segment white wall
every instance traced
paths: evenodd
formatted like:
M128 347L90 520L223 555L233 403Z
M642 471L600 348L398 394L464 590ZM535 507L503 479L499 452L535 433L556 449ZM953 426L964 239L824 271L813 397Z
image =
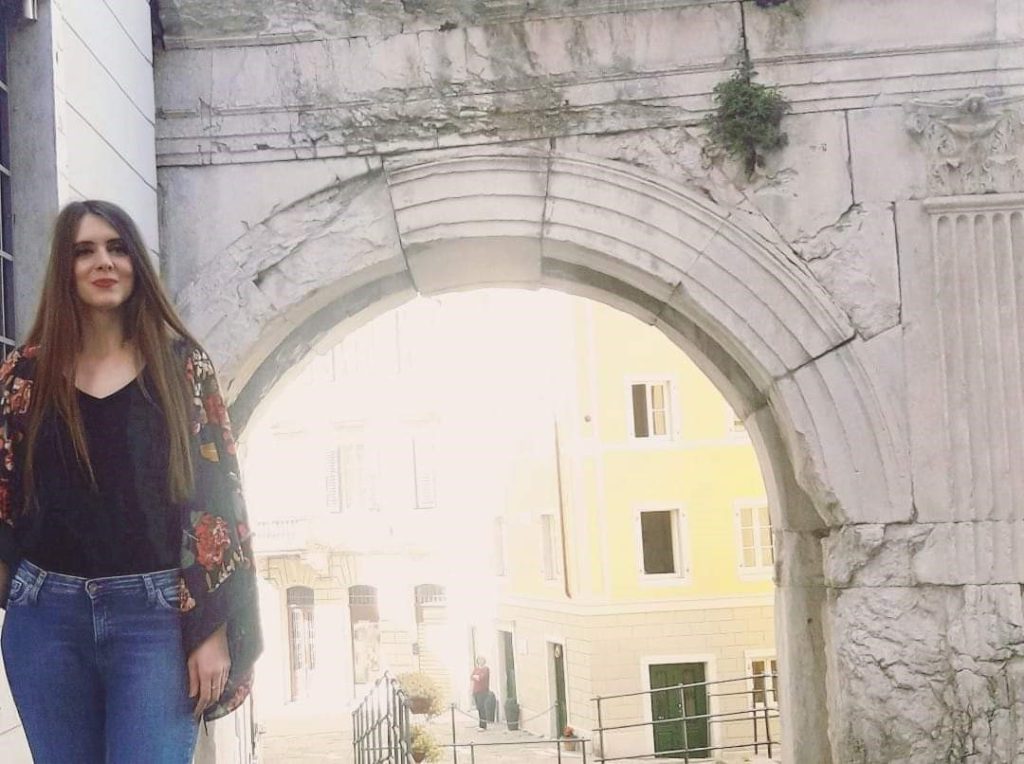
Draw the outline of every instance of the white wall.
M137 221L150 248L158 255L159 250L154 132L155 117L150 14L148 0L41 0L38 21L18 20L10 28L10 63L12 170L15 216L15 267L18 334L22 339L32 320L48 246L49 229L56 208L76 198L104 198L123 206ZM6 764L28 764L31 760L5 678L0 674L0 760Z
M59 193L61 204L76 198L106 198L122 206L136 219L150 248L159 253L154 127L155 114L150 14L147 0L52 0L56 55L55 85L57 105L57 157L59 172Z

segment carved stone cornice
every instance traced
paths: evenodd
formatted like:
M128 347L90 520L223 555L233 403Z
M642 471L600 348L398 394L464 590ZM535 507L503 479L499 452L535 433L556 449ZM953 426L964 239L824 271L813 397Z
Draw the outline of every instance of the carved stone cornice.
M928 191L935 196L964 195L1024 191L1024 97L992 97L980 94L972 94L959 99L935 102L915 100L906 105L907 128L924 146L928 154Z

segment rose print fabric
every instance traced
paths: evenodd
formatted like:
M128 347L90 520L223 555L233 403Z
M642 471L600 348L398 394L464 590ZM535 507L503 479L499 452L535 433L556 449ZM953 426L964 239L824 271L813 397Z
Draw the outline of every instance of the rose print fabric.
M178 341L176 347L185 380L192 394L192 457L196 487L190 500L183 505L170 505L168 511L178 513L181 529L179 598L186 655L225 623L232 667L223 696L204 713L207 721L222 717L239 706L250 693L254 663L262 648L258 611L255 566L235 447L229 419L212 363L203 349ZM13 351L0 368L0 558L13 568L46 519L22 510L21 466L24 457L19 448L25 437L37 348L27 347Z

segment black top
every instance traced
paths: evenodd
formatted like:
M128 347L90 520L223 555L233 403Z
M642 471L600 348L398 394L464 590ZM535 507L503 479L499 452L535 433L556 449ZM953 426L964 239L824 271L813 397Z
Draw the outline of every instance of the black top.
M168 496L168 438L164 415L154 400L148 397L138 379L106 397L99 399L79 390L78 397L89 453L98 491L93 489L83 468L78 465L67 427L54 415L43 421L37 441L34 466L39 528L23 556L45 570L88 578L134 574L177 568L180 564L181 521Z

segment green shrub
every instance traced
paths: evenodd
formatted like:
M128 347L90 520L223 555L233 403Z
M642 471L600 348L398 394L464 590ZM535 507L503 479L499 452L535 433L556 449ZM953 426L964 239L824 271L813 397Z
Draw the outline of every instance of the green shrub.
M749 60L745 60L736 74L715 86L713 98L717 109L704 119L711 142L736 159L744 162L748 178L752 177L757 167L763 165L763 154L786 146L787 136L781 129L781 122L791 105L777 89L753 81L754 71Z

